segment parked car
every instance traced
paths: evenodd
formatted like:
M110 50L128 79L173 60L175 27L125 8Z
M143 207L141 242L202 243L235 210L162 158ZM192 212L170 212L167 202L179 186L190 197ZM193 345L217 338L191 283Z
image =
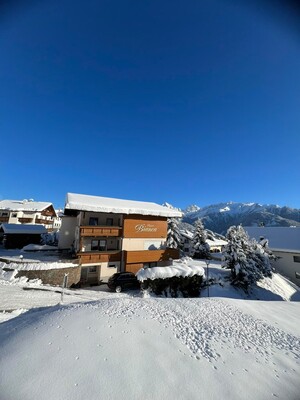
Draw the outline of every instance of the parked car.
M113 290L118 293L127 289L136 289L140 288L140 282L139 282L134 274L130 272L119 272L121 273L116 273L109 278L108 282L108 286L110 290Z

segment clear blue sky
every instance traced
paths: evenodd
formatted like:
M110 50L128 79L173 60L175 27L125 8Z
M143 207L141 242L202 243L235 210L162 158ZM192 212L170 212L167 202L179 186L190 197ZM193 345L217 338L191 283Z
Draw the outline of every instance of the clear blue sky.
M0 98L1 168L0 199L33 198L37 201L52 201L56 207L63 206L66 192L72 192L161 203L165 201L182 208L192 203L202 206L225 201L272 203L300 208L300 28L300 14L297 6L288 1L180 0L94 0L42 0L38 1L5 1L0 8Z

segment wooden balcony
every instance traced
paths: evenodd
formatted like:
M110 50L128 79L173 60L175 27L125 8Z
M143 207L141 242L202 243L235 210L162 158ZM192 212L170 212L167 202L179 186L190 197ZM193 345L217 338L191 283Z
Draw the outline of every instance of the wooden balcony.
M179 259L179 252L177 249L167 248L168 249L160 250L156 250L134 251L124 251L125 255L124 259L126 264L142 263L151 262L166 261L170 259L170 258L175 259Z
M31 223L33 222L33 218L20 217L19 219L18 217L18 221L21 223Z
M79 258L79 263L82 264L89 264L105 262L112 262L121 261L121 251L117 250L117 251L94 252L80 252L76 254Z
M5 217L3 216L1 217L0 218L0 223L7 223L9 221L9 217Z
M52 220L48 220L44 219L36 218L35 221L36 224L42 224L49 225L53 224L53 221Z
M80 233L81 237L120 237L122 234L122 229L121 227L111 226L81 226L80 229Z

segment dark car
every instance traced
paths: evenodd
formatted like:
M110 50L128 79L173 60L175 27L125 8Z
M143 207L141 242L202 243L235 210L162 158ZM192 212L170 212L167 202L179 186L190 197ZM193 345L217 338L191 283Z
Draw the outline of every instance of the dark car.
M115 291L119 293L124 290L129 289L136 289L140 288L140 284L136 277L133 273L129 272L119 272L121 273L116 273L110 277L107 284L109 288L110 289Z

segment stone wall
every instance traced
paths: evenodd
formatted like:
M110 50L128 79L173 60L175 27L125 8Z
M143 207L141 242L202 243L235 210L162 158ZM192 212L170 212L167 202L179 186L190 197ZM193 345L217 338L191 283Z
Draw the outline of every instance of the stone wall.
M44 270L28 270L18 271L16 278L24 276L30 280L35 279L41 279L44 284L48 284L56 286L62 286L63 282L64 274L68 274L68 287L79 282L81 273L81 266L76 266L69 268L54 269Z

